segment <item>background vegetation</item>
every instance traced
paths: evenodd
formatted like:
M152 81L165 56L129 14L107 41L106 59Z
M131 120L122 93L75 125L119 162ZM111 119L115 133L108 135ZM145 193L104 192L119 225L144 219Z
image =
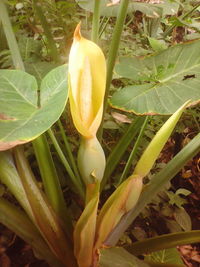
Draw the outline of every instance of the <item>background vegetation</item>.
M184 51L184 58L177 58L177 65L181 67L183 63L187 61L192 52L196 52L190 63L199 56L199 45L195 41L200 39L200 5L198 1L188 0L175 1L171 0L157 1L131 1L121 37L116 65L109 95L109 106L106 112L103 124L103 134L102 143L107 157L136 118L130 110L147 118L143 134L126 174L130 174L144 149L163 123L168 118L166 110L157 109L158 116L146 111L144 107L136 107L133 102L128 107L121 103L120 88L129 88L133 83L132 76L127 70L132 64L123 60L123 56L134 57L137 74L142 66L141 74L134 78L134 86L154 86L160 79L173 88L173 80L163 77L163 71L157 61L165 61L169 55L166 49L171 47L170 54L176 58L178 52L173 47L177 44L193 44L190 51ZM7 0L10 17L26 71L36 77L39 84L48 72L57 66L67 63L75 27L81 20L83 36L90 39L92 28L92 1L37 0ZM174 178L141 213L118 243L128 249L134 241L163 234L200 229L200 213L199 209L200 199L200 162L199 155L196 155ZM55 142L52 135L53 132L61 148L65 151L65 141L63 137L63 128L59 125L64 125L73 154L76 155L77 151L78 135L73 125L68 105L58 124L54 125L46 136L51 150L67 204L73 211L74 220L79 217L83 204L70 180L66 168L55 147ZM176 130L170 138L151 172L146 178L146 184L157 171L161 170L200 130L200 106L198 105L187 110L179 122ZM0 266L24 266L29 263L33 266L45 266L44 262L35 259L29 247L1 224L0 251ZM112 9L102 9L101 14L98 34L99 38L98 42L107 58L116 18L118 4L116 2ZM130 143L119 164L116 169L112 161L107 169L108 177L112 174L112 178L109 179L102 194L102 204L125 177L124 168L134 144L135 138ZM0 22L0 69L13 69L14 65L2 25ZM200 262L199 251L199 243L192 246L183 246L179 248L186 266L198 266ZM177 264L180 259L172 248L146 256L147 260L154 258L159 262L173 262L174 258L178 257ZM25 147L25 152L40 186L43 187L33 147L28 143ZM196 97L200 95L199 86L194 78L198 78L198 68L186 73L181 77L182 81L188 80L190 84L195 80L197 90ZM4 185L0 183L0 195L16 204L16 201ZM156 73L149 69L155 62ZM187 94L192 94L189 88ZM176 111L172 109L168 114ZM112 1L106 1L113 5Z

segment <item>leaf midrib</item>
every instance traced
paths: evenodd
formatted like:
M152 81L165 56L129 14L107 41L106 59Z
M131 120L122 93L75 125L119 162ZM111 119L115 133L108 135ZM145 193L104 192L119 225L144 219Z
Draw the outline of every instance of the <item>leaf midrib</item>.
M30 103L30 100L25 97L20 91L10 80L3 76L3 77L8 83L9 84L13 87L13 88L25 101L26 102L28 103L35 108L38 108L36 104L35 106L31 101ZM38 95L37 96L38 98Z
M174 79L172 78L176 78L176 77L181 75L186 72L188 72L195 68L200 67L200 61L198 64L194 65L191 67L183 70L173 75L169 76L169 77L164 79L158 80L160 83L164 83L169 82L167 81Z
M176 74L172 76L174 77L170 79L159 80L159 84L157 83L153 84L152 82L148 84L151 85L153 85L150 88L135 96L130 99L124 104L122 105L126 105L135 99L143 95L146 95L149 91L154 90L156 90L158 86L163 85L164 85L170 80L172 80L179 75L185 73L183 72L188 72L189 70L193 70L192 69L197 67L198 65L200 68L200 63L196 65L191 68L185 69L185 71L180 72L177 74ZM147 84L148 83L142 83L144 84L140 84L143 85ZM133 85L129 87L134 87L134 85ZM170 77L172 77L171 75Z

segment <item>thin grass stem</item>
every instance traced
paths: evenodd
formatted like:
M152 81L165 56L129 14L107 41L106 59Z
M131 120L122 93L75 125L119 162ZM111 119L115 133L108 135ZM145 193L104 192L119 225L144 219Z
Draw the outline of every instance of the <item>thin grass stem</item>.
M61 187L57 173L51 154L47 140L44 134L33 141L32 141L32 142L34 150L39 167L44 187L45 192L51 204L55 211L63 220L66 224L71 233L72 230L72 226L69 214L66 205Z
M116 23L114 29L113 35L111 41L110 47L108 55L107 68L107 73L106 90L104 100L103 118L104 118L105 113L107 108L107 102L109 94L110 87L113 75L113 71L117 55L119 47L120 42L120 38L123 28L127 13L128 6L129 2L129 0L122 0L124 1L120 1L119 11L117 17ZM103 120L102 121L102 122L98 132L98 136L100 140L102 138L103 126Z
M80 176L78 168L73 155L72 152L70 144L68 140L68 138L65 133L63 126L60 119L59 118L58 123L57 121L61 134L65 147L66 151L70 164L70 167L71 165L75 175L82 184L81 176Z
M47 131L56 150L60 159L69 175L73 184L80 195L84 200L85 195L82 184L80 180L77 179L79 178L75 176L67 160L58 143L58 142L55 137L51 129L50 129Z
M102 27L102 28L99 34L99 39L101 37L107 26L109 22L110 18L109 16L106 21Z
M127 176L134 158L137 152L137 150L138 148L141 143L142 138L148 122L148 117L146 117L136 141L135 142L134 146L129 157L125 167L121 176L119 180L119 184L124 181Z
M11 54L13 62L14 65L16 69L19 69L25 71L24 65L21 57L17 42L14 34L13 31L11 23L6 6L4 2L4 1L1 0L0 3L0 19L1 19L4 31L7 41Z
M41 23L42 27L44 31L44 33L47 39L47 45L49 49L50 53L51 56L54 61L57 62L60 60L57 48L51 32L50 27L44 14L44 10L42 10L42 7L40 2L36 0L33 0L33 6L35 10L36 14L38 17Z

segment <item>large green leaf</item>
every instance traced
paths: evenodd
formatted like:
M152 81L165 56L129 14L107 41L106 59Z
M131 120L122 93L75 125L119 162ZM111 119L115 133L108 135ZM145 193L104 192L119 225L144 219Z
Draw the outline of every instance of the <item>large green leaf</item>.
M38 86L35 78L29 74L18 70L0 70L0 150L6 150L18 144L25 143L35 138L47 130L60 116L66 104L68 94L67 83L67 65L63 65L56 68L47 74L42 81L40 88L40 92L38 94Z
M180 106L189 99L191 99L193 104L200 101L200 59L199 55L200 47L200 40L192 42L174 46L158 54L142 58L132 58L126 57L120 59L120 63L116 67L116 71L120 76L131 79L136 85L128 86L117 92L112 97L110 102L113 107L138 114L171 114Z
M171 249L166 249L154 252L149 255L148 254L145 258L145 260L150 261L161 263L178 264L182 265L180 266L186 266L182 264L184 263L183 262L181 258L180 254L177 249L178 248L169 248Z
M121 266L126 267L146 267L150 266L146 263L140 260L128 252L124 249L119 247L112 247L114 248L101 249L99 253L100 257L100 262L99 266L102 267L117 267Z
M179 4L170 0L165 0L161 2L163 3L157 4L144 3L136 2L130 2L128 10L129 13L137 10L140 11L146 15L152 17L157 17L163 15L173 15L177 13L179 6ZM107 4L110 3L108 0L101 0L101 5L100 14L103 16L117 16L119 5L109 6L108 8ZM95 0L76 0L76 1L79 5L79 6L88 11L93 12L94 8L94 4Z
M53 69L59 66L57 65L59 64L52 62L39 61L35 62L30 62L32 63L26 62L24 63L26 71L30 74L34 76L39 84L40 84L42 80L47 74L49 72Z

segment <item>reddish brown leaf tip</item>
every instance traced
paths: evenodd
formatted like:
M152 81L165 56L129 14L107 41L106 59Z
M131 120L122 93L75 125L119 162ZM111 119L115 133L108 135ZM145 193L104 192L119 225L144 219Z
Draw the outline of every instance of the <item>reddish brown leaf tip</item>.
M79 22L79 23L76 27L75 31L74 32L74 38L76 41L80 41L81 37L82 37L81 34L80 30L81 28L81 22Z

